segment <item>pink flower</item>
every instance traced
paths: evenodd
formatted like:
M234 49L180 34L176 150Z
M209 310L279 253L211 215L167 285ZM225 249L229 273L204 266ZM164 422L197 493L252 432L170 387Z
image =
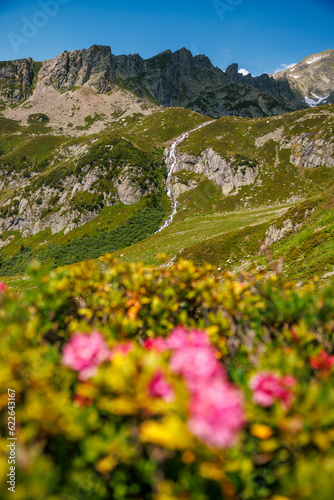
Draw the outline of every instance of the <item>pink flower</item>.
M297 382L295 378L291 376L285 376L281 377L275 373L267 372L260 372L252 377L250 381L249 386L253 392L253 401L258 404L264 407L269 407L276 401L280 401L283 407L288 410L290 407L294 397L291 389Z
M237 433L241 430L245 422L244 415L243 398L241 392L235 388L224 379L216 377L210 383L206 383L195 391L192 397L190 405L190 417L188 421L188 426L191 432L211 447L225 448L233 445L235 441Z
M331 368L334 363L334 356L328 356L328 355L324 348L321 352L314 356L310 358L310 363L313 368L320 371L325 372L329 372Z
M186 382L188 389L194 388L199 383L203 383L203 381L209 381L210 378L220 377L225 379L225 373L223 368L219 361L216 358L212 347L197 347L187 346L183 349L177 350L172 356L170 360L170 367L173 372L183 376Z
M149 385L148 390L150 396L156 398L160 398L168 403L174 401L175 397L174 392L171 386L168 382L163 372L158 370L151 380Z
M215 351L208 337L204 331L194 330L188 331L183 327L177 327L167 339L168 345L173 352L170 361L170 367L173 372L183 376L190 395L189 415L188 426L190 431L209 446L223 448L231 446L234 442L237 434L244 424L244 418L243 399L241 393L228 382L224 368L215 356Z
M183 376L189 390L194 390L197 384L215 377L220 377L225 379L225 372L222 366L215 356L215 352L206 333L198 330L192 330L189 332L182 327L177 327L167 339L168 346L174 351L170 360L170 368L175 373Z
M127 354L132 350L133 350L134 347L132 342L126 342L128 343L120 344L116 345L110 352L110 359L112 360L116 354L121 354L125 356Z
M0 291L3 292L6 290L6 284L2 282L0 282Z
M208 337L204 331L196 330L194 329L189 332L182 326L179 326L172 331L167 340L167 344L170 349L174 350L181 349L187 346L200 347L208 347L211 345Z
M94 376L97 370L98 366L108 359L110 359L110 352L106 343L102 335L98 332L93 332L91 335L78 333L73 336L68 343L64 346L63 351L62 364L72 369L79 372L78 379L84 381Z
M144 341L143 345L145 349L150 350L154 350L160 352L162 352L168 349L167 343L165 339L161 337L157 337L155 338L148 338Z

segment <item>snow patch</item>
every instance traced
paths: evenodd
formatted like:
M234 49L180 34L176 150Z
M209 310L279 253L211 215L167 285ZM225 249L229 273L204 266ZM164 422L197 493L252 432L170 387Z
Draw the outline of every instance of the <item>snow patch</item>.
M242 74L244 76L248 76L246 75L250 74L250 72L243 68L239 69L238 73Z
M321 57L323 56L317 56L315 57L314 57L306 61L307 64L312 64L317 61L323 58Z
M314 94L312 94L313 96L317 98L317 100L315 100L305 96L305 99L304 97L306 104L307 104L311 107L314 107L321 104L322 102L326 101L326 100L329 96L329 95L325 97L319 97Z
M312 64L317 61L323 59L321 58L325 58L329 57L330 54L324 54L320 55L317 55L311 58L306 61L307 64Z

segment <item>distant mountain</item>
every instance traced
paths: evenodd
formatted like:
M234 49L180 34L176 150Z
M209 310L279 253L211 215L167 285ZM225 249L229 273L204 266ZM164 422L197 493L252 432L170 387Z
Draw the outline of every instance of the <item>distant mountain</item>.
M49 93L48 99L44 99L45 114L48 114L48 101L55 89L60 94L88 87L98 95L108 95L120 89L130 92L135 96L165 107L184 107L215 118L231 115L249 117L271 116L305 108L306 104L285 78L278 79L268 75L255 76L239 74L237 65L232 65L225 71L213 66L209 59L203 55L193 56L190 51L184 48L173 53L168 50L152 58L145 60L137 54L115 56L109 47L95 45L89 49L64 52L52 59L41 62L34 62L31 58L27 59L0 63L0 96L2 107L21 104L29 98L29 106L34 107L36 99L32 98L37 91L39 98L42 90L44 94Z
M313 107L320 104L334 103L334 50L327 50L322 52L310 55L294 66L289 68L282 72L276 73L273 77L279 84L288 83L292 91L305 101L307 105Z
M183 48L173 53L169 49L145 61L139 54L114 56L109 47L95 45L90 48L62 53L54 58L39 63L30 58L0 63L0 108L6 117L28 125L31 115L45 114L53 131L75 135L88 128L93 132L97 132L116 122L138 114L149 114L161 107L183 107L214 118L226 116L255 117L266 117L305 109L319 104L334 103L334 49L309 56L298 64L280 73L255 77L239 69L238 64L232 64L224 71L214 66L206 55L193 56L189 50Z

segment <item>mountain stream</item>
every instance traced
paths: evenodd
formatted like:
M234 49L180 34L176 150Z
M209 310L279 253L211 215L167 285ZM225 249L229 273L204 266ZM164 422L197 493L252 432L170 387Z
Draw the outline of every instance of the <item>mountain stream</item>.
M192 133L214 122L210 121L202 124L196 128L186 132L173 143L166 159L167 169L169 165L170 165L166 183L167 192L167 196L172 199L173 203L173 208L172 213L156 233L160 232L167 228L173 221L174 217L177 212L177 200L173 197L171 181L172 176L175 168L177 164L177 155L176 150L177 146L181 143Z

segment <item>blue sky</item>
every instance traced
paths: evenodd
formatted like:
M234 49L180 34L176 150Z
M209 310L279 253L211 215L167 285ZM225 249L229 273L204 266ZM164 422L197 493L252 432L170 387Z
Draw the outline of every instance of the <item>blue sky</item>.
M166 49L176 50L185 46L195 54L206 54L216 66L224 69L233 62L257 75L266 72L270 73L282 65L298 62L307 55L334 47L334 0L200 0L184 1L80 0L0 0L0 60L10 60L32 56L36 60L44 60L55 56L64 50L87 48L94 44L110 45L114 54L138 53L146 59Z

